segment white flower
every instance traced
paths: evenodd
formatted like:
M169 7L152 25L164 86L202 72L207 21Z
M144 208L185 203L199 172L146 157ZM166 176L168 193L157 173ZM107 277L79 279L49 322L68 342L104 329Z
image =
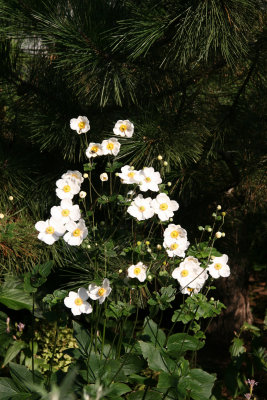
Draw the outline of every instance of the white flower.
M78 205L73 205L71 200L69 199L63 199L60 204L60 206L53 206L51 209L51 214L53 218L58 220L63 224L65 224L71 221L76 221L80 219L81 217L81 213Z
M132 137L134 130L134 125L128 120L118 120L113 129L114 134L122 137L126 137L128 138Z
M78 288L78 293L71 291L68 296L64 299L64 303L66 307L71 308L73 315L80 315L83 313L88 314L92 312L92 307L86 300L89 298L88 293L86 289L84 288L80 288L79 290Z
M151 208L151 203L152 199L150 197L146 198L144 198L140 193L131 203L127 210L128 213L139 220L139 221L148 219L154 216L154 211L152 207Z
M101 144L97 143L91 142L86 150L86 155L89 159L93 157L100 156L104 155L103 154L102 148Z
M185 252L189 246L190 243L188 242L186 238L175 241L166 243L164 240L163 245L167 252L169 257L174 257L176 256L183 257L185 256Z
M88 118L85 116L80 116L76 119L74 118L70 120L70 128L73 130L77 130L75 131L79 134L85 133L90 130L90 126Z
M93 300L98 300L101 305L105 300L107 296L108 297L112 290L109 284L109 280L105 278L102 283L102 286L98 286L94 284L90 284L88 289L88 293L89 297Z
M144 282L146 278L146 274L147 266L145 266L142 262L138 262L136 265L132 265L127 269L128 275L126 275L130 278L137 278L140 282Z
M117 177L118 175L121 179L123 184L130 184L139 183L139 171L134 170L131 166L127 165L125 165L125 166L121 168L121 173L117 173Z
M85 198L87 194L85 191L80 191L79 196L81 198Z
M72 245L76 246L81 244L83 240L87 237L88 234L88 230L85 225L85 220L81 219L76 223L72 221L71 221L65 226L68 232L64 235L63 239L70 245Z
M103 181L103 182L108 180L108 174L107 173L104 173L100 174L100 180Z
M104 156L105 155L110 154L115 156L119 153L121 144L119 142L117 138L111 138L107 140L103 140L101 144Z
M172 274L173 278L178 280L182 288L188 287L194 289L198 289L201 285L201 288L208 277L207 271L201 267L199 262L195 257L190 256L185 258L183 262L180 263L179 267L175 268Z
M69 179L80 185L84 180L81 173L80 172L76 170L74 171L68 170L67 172L63 174L61 178L65 180Z
M152 200L152 206L154 210L154 211L158 216L161 221L165 221L167 220L174 215L174 211L178 210L179 206L177 202L173 200L169 200L171 199L164 193L159 193L156 198Z
M161 177L159 172L155 172L153 167L146 167L141 170L138 178L139 180L139 186L141 191L145 191L150 190L156 192L160 191L158 185L163 182L162 181Z
M65 233L66 229L62 222L61 221L54 218L51 218L45 221L38 221L35 225L36 231L37 229L40 233L38 235L38 239L45 242L47 244L51 245L56 241Z
M60 179L56 181L57 190L56 188L56 195L61 199L72 199L74 195L76 195L80 190L80 185L77 183L69 179Z
M220 257L214 257L211 264L210 263L207 269L210 275L214 278L224 277L228 277L230 274L230 269L228 265L227 264L228 260L228 256L225 254L224 254Z
M164 231L164 239L165 243L170 244L180 240L181 239L187 239L187 231L180 226L181 225L169 224L167 228Z

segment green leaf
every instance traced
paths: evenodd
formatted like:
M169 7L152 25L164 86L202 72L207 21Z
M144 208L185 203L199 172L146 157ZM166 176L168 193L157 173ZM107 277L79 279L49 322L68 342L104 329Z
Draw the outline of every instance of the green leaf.
M78 342L79 348L82 352L85 357L88 353L89 348L91 340L90 333L89 335L88 331L75 321L73 321L74 336Z
M11 288L2 287L0 290L0 302L9 308L16 310L26 309L31 310L32 308L32 300L31 296L23 291L23 290L16 288L13 289Z
M33 391L35 390L35 386L36 384L41 385L43 380L43 377L40 372L36 371L35 372L34 383L33 381L33 377L32 372L25 366L11 362L9 363L10 373L13 380L19 387L21 386L26 390Z
M145 363L143 359L136 355L130 354L125 354L122 358L121 362L123 363L123 367L122 369L125 375L137 374L139 372L145 367Z
M38 266L38 271L41 276L46 277L51 273L51 270L53 266L53 260L52 262L51 260L43 264L39 265Z
M210 398L212 389L216 378L213 375L209 374L201 369L191 369L189 374L180 378L177 388L181 395L181 399L186 392L190 394L190 398L194 400L207 400Z
M241 354L245 352L246 352L246 348L244 346L244 341L240 338L235 338L232 340L232 344L229 349L230 353L232 357L237 357Z
M0 378L0 399L3 400L18 400L29 399L30 396L29 393L24 393L20 391L22 390L18 388L11 379L7 378Z
M179 356L183 354L187 351L189 350L191 351L195 351L200 349L204 346L204 342L199 341L199 340L192 336L186 333L176 333L178 334L171 335L168 340L167 347L167 349L168 353L174 356Z
M176 363L172 360L165 354L157 348L153 344L140 341L139 342L143 356L148 362L149 367L152 369L156 371L161 371L170 372L170 370L174 371L176 367Z
M112 396L120 396L126 393L131 391L131 388L127 385L123 383L118 382L114 382L110 387L111 390L108 395L109 397Z
M11 345L13 346L9 347L6 353L4 361L2 367L3 367L6 365L15 358L20 351L27 346L25 342L23 341L16 341Z
M142 390L131 393L128 397L127 395L127 400L144 400L142 399L149 400L160 400L162 399L162 395L159 393L155 391L151 390L146 391Z
M167 388L167 389L171 387L176 388L178 381L178 375L168 374L170 373L161 372L159 376L157 387L158 388L162 389Z
M164 346L166 340L166 336L165 334L158 326L155 322L147 317L146 316L144 323L144 328L142 336L143 341L145 339L143 335L148 336L149 341L150 341L157 346L161 347Z

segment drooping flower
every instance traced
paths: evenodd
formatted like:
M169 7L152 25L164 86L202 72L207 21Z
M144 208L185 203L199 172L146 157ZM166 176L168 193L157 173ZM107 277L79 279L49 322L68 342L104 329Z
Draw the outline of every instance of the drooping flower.
M89 296L87 290L84 288L80 288L79 290L78 288L78 293L71 291L68 296L64 299L64 303L66 307L71 308L73 315L80 315L83 313L88 314L92 312L92 306L85 300L87 300Z
M101 305L109 295L111 293L112 289L111 289L109 280L105 278L102 283L102 286L98 286L94 284L90 284L88 289L88 293L89 297L93 300L98 300Z
M127 210L128 213L132 216L138 219L139 221L148 219L154 216L154 211L152 207L151 208L151 203L152 199L150 197L146 198L143 198L143 195L139 194L138 196L134 198Z
M230 268L227 264L228 260L228 256L225 254L224 254L220 257L214 257L212 261L209 265L207 269L207 270L212 277L216 279L220 277L228 277L230 274Z
M116 156L119 153L121 144L119 142L117 138L110 138L110 139L102 141L101 145L103 152L104 155L108 155L108 154Z
M161 177L159 172L154 171L154 167L144 167L140 172L138 179L139 179L139 186L141 191L145 191L150 190L156 192L160 191L158 185L163 182L162 181Z
M166 221L174 215L174 211L178 210L179 206L177 202L173 200L169 200L171 199L164 193L159 193L156 198L152 200L152 206L154 210L154 211L158 216L161 221Z
M113 129L114 134L118 136L130 138L133 135L134 131L134 125L128 120L118 120L115 125Z
M195 289L199 289L203 286L205 282L208 277L207 271L201 267L199 262L195 257L190 256L185 258L183 262L180 263L179 267L175 268L172 273L173 278L178 280L182 290L185 288Z
M73 205L71 200L69 199L63 199L60 204L60 206L53 206L51 209L51 213L52 217L58 220L63 224L65 224L71 221L76 221L80 219L81 217L81 213L78 205Z
M61 221L54 218L51 218L45 221L39 221L35 224L35 228L39 231L38 238L40 240L45 242L46 244L51 245L61 237L65 233L66 229L64 225Z
M61 199L72 199L74 195L76 195L80 190L80 185L72 180L68 179L60 179L56 181L57 190L56 188L56 195Z
M100 174L100 180L103 182L108 180L108 174L104 172L105 173Z
M68 170L67 172L63 174L61 178L65 180L69 179L80 185L84 180L83 176L82 175L79 171L75 170L75 171Z
M75 131L79 134L85 133L90 130L90 126L88 118L85 116L79 116L78 118L74 118L70 120L70 128L73 130L77 130Z
M134 170L131 166L127 165L125 165L125 166L121 168L121 173L119 173L116 175L120 177L123 184L131 184L138 183L139 181L139 171Z
M169 257L174 257L176 256L181 257L185 257L185 252L189 246L190 243L188 242L186 238L182 239L171 242L166 243L166 241L163 242L163 245L166 250Z
M70 245L77 246L81 244L83 240L87 237L88 233L88 230L83 219L80 219L77 224L73 221L70 221L65 227L68 232L64 235L63 239Z
M104 155L103 154L102 148L101 144L91 142L86 150L86 155L89 159L93 157L100 156Z
M146 267L142 262L139 262L135 265L131 265L128 269L127 271L129 279L130 278L137 278L140 282L144 282L146 278L147 265Z

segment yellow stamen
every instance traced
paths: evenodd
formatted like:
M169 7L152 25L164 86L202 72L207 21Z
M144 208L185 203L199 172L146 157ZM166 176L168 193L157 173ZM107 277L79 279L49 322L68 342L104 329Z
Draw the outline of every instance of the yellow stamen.
M145 207L144 206L140 206L139 209L140 212L144 212L145 211Z
M177 243L173 243L173 245L172 243L170 247L172 251L173 250L174 250L178 248L178 244Z
M77 179L79 178L77 174L73 173L72 172L71 176Z
M135 174L134 172L129 172L128 175L129 178L133 178Z
M127 130L127 125L125 124L120 125L120 128L119 128L121 132L123 132Z
M85 122L82 121L78 123L78 125L80 129L84 129L85 127Z
M187 288L187 291L191 293L193 290L192 288Z
M160 209L164 211L168 209L168 204L167 203L163 203L161 204L160 205Z
M214 267L216 270L220 270L222 267L223 266L219 263L216 263L214 266Z
M90 151L93 153L96 153L98 150L99 149L98 146L92 146Z
M106 147L108 150L112 150L114 148L114 144L110 142L109 142Z
M79 297L77 297L74 301L75 305L80 306L83 304L83 300Z
M63 188L63 191L66 192L66 193L71 191L71 187L69 185L65 185Z
M78 228L74 230L72 234L74 235L72 236L79 237L81 234L81 230Z
M136 267L133 272L134 272L135 275L139 275L141 272L141 268L137 267Z
M145 180L147 182L151 182L151 178L150 177L146 177Z
M46 233L51 234L52 234L56 231L55 230L52 226L48 226L46 229Z
M179 236L179 232L176 230L175 230L171 232L170 236L173 238L177 238Z
M70 214L70 210L66 209L63 209L61 213L62 216L65 217L69 215Z
M188 270L185 269L181 271L180 275L183 277L189 276L187 275L189 274Z
M102 288L101 287L98 291L98 295L101 296L102 296L106 293L106 289Z

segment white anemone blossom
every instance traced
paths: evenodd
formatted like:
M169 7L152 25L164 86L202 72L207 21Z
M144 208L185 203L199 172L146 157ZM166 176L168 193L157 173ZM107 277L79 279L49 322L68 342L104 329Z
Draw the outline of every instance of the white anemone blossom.
M116 175L120 177L123 184L134 184L139 183L139 171L134 170L131 166L127 165L126 165L121 168L121 173L119 173Z
M114 134L118 136L125 137L129 138L133 136L134 130L134 125L128 120L118 120L115 125L113 129Z
M75 170L75 171L68 170L67 172L63 174L61 178L66 180L67 179L71 180L80 185L84 180L83 176L82 175L79 171Z
M131 205L127 208L127 212L132 216L138 219L139 221L148 219L154 216L154 211L152 207L151 206L152 199L150 197L146 198L143 198L143 195L140 194L136 197L135 197L131 203Z
M147 265L146 267L142 262L139 262L135 265L131 265L128 269L127 271L128 275L126 275L130 278L137 278L140 282L144 282L146 278Z
M57 190L56 188L56 195L61 199L72 199L74 195L78 194L80 190L80 185L72 180L68 179L60 179L56 181Z
M199 262L195 257L190 256L185 258L183 262L180 263L179 267L175 268L172 273L172 277L178 280L182 290L186 288L200 290L203 286L208 277L207 271L201 267ZM190 294L190 290L184 292Z
M93 157L100 156L104 155L103 154L103 152L101 144L97 143L95 143L91 142L86 150L86 155L89 159Z
M121 144L119 142L117 138L109 138L111 139L104 140L102 141L101 146L102 147L103 155L108 155L108 154L116 156L119 153Z
M159 172L154 171L154 167L145 167L140 171L139 178L139 186L141 191L145 191L150 190L156 192L160 191L158 185L163 182L162 181L161 177Z
M166 221L174 215L174 211L177 211L179 207L178 203L176 201L172 200L164 193L159 193L156 198L152 200L152 206L154 210L154 211L158 216L161 221Z
M76 221L80 219L81 217L81 213L78 205L73 205L72 201L69 199L63 199L60 204L60 206L53 206L51 209L51 213L52 217L58 220L63 224L65 224L71 221Z
M209 273L212 277L216 279L220 277L228 277L230 274L230 268L227 264L228 260L228 256L225 254L224 254L220 257L214 257L212 261L209 265L207 269Z
M108 181L108 174L104 172L105 173L100 174L100 179L102 182L107 181Z
M181 225L169 224L167 228L164 231L164 242L167 244L171 244L182 239L187 239L187 231L180 226Z
M56 241L65 233L66 229L64 225L61 221L54 218L51 218L45 221L39 221L35 224L35 228L39 231L38 238L40 240L45 242L46 244L51 245Z
M65 225L66 229L68 232L64 235L63 239L70 245L77 246L81 244L83 240L87 237L88 233L88 230L83 219L80 219L77 224L73 221L70 221L69 223Z
M181 257L185 257L185 252L189 246L190 243L188 242L186 238L178 240L171 242L166 243L164 240L163 245L166 250L169 257L174 257L176 256Z
M79 134L85 133L90 130L90 126L88 118L85 116L79 116L78 118L74 118L70 120L70 128L73 130L77 130L75 131Z
M103 281L101 286L98 286L94 284L95 283L89 285L88 289L88 293L89 297L93 300L98 300L101 305L109 295L111 293L112 289L111 289L109 280L105 278Z
M88 314L92 312L92 306L85 300L87 300L89 296L87 290L84 288L79 288L77 293L73 291L69 292L68 297L64 298L64 303L66 307L71 308L73 315L80 315L83 313Z

